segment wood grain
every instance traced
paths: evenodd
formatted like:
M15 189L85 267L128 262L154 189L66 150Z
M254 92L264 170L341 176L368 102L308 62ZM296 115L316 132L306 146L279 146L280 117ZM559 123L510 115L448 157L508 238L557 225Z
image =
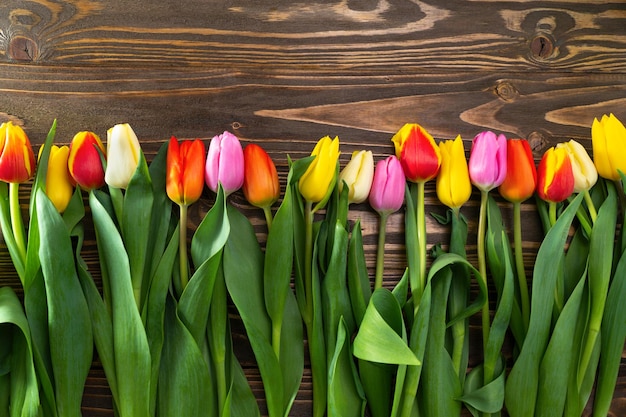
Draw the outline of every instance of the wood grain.
M76 132L89 129L106 138L106 130L115 124L129 121L138 135L149 160L169 137L209 139L227 129L239 136L244 144L254 142L264 146L276 163L284 187L288 155L294 159L308 155L317 139L327 134L340 137L343 165L355 149L370 148L378 161L393 152L390 136L406 122L420 122L438 141L461 135L468 146L475 133L488 129L529 140L537 160L548 147L573 137L590 149L590 126L593 118L609 112L626 121L626 3L619 1L492 1L344 0L308 2L272 1L162 0L156 5L146 0L2 0L0 7L0 122L10 120L23 126L34 144L41 145L54 118L59 119L57 142L68 143ZM405 266L403 228L404 216L400 211L390 218L384 285L393 286ZM110 396L101 366L96 359L85 391L84 412L86 416L112 416ZM234 307L230 307L237 352L262 407L262 384L241 323ZM524 205L524 264L529 271L543 234L532 201ZM366 204L351 206L350 220L362 219L368 266L373 273L378 218ZM462 211L469 220L468 259L476 264L476 221L479 201L476 193ZM262 213L247 204L240 193L234 194L231 201L251 219L261 243L265 237ZM311 386L308 368L292 414L296 416L310 415ZM626 415L626 368L623 360L612 412L614 416ZM7 251L0 250L0 285L9 285L19 292L20 284L11 267ZM195 228L214 200L208 190L192 208L189 227ZM446 243L447 228L428 218L428 244ZM98 283L98 260L93 236L88 236L84 256ZM432 184L427 184L427 211L442 212ZM480 320L472 320L473 353L480 357ZM508 226L512 222L511 206L499 199ZM27 207L28 186L21 191L23 210Z

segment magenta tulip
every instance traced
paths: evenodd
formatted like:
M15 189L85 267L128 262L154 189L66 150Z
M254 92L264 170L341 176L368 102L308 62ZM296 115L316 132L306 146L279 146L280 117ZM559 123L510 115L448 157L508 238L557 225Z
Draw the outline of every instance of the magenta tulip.
M469 173L471 181L476 187L483 191L489 191L497 187L504 181L507 171L507 139L503 134L497 135L489 130L478 134L473 141L469 161Z
M208 187L216 193L218 189L220 182L226 195L228 195L242 187L244 179L244 159L242 147L237 137L226 130L223 134L213 137L210 143L206 162L205 173L205 180Z
M389 214L400 209L404 201L406 178L401 164L397 157L392 155L385 159L378 162L375 169L374 176L369 196L370 205L380 214Z

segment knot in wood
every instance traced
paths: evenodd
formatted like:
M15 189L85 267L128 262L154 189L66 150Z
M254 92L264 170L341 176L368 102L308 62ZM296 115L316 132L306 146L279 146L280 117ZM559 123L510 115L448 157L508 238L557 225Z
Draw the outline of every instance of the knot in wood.
M548 60L553 57L555 50L554 43L554 39L549 34L543 33L538 33L531 39L530 46L530 53L532 58L537 61L544 61Z
M511 83L506 81L502 81L497 84L495 88L496 93L502 100L507 101L512 101L519 96L519 92L515 86Z
M37 57L38 49L35 41L31 39L24 36L15 36L10 39L7 50L7 53L10 59L17 61L30 62L34 61Z
M545 147L548 143L548 141L545 134L541 132L537 131L533 131L528 135L527 140L532 151L535 156L541 156Z

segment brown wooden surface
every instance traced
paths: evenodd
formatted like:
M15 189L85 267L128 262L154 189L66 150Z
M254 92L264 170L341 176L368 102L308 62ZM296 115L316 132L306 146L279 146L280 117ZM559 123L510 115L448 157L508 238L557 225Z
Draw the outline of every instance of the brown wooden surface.
M117 123L129 122L135 130L149 159L169 136L207 139L228 129L247 143L254 142L263 146L275 160L284 184L288 154L295 159L309 154L316 140L327 134L340 136L343 164L354 149L371 148L377 160L393 152L390 136L406 122L419 122L440 141L460 134L468 143L477 132L488 129L530 140L537 158L549 146L572 137L590 148L590 126L594 117L610 112L626 122L626 5L620 1L458 1L356 0L297 2L282 0L234 1L164 0L154 3L144 0L1 0L0 5L0 122L10 120L23 125L34 144L41 144L54 118L59 119L57 142L68 142L79 130L91 130L106 138L106 129ZM85 392L85 416L112 416L110 398L102 368L95 362ZM404 267L403 216L399 213L391 217L386 262L386 285L392 286ZM255 393L262 398L261 381L235 309L231 310L237 350ZM525 265L530 269L542 235L533 205L525 203ZM351 219L362 218L369 265L373 269L377 218L366 204L352 206ZM307 370L292 415L310 416L311 377ZM626 415L626 368L623 362L613 407L614 416ZM19 291L19 281L11 270L7 252L0 250L0 285L10 285ZM240 192L232 200L253 220L262 241L265 233L260 212L247 206ZM191 225L196 225L213 200L208 190L200 203L193 206ZM429 244L446 241L446 230L429 219ZM470 220L470 233L476 233L477 197L462 210ZM86 259L97 277L97 256L93 239L86 244ZM427 188L429 211L442 211L430 183ZM469 238L469 261L476 261L475 239ZM501 204L508 221L510 206ZM481 345L477 336L472 345Z

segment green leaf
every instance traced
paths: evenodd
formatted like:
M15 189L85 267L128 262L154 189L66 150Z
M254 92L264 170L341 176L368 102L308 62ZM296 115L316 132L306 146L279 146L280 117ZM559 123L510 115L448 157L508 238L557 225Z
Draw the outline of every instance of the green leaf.
M531 310L529 328L519 356L512 368L506 386L505 401L508 413L513 417L533 415L536 403L539 373L539 366L544 354L548 341L556 280L553 266L559 264L564 257L564 247L571 223L582 200L583 194L579 194L570 204L547 234L538 252L533 273L532 290L533 299Z
M485 385L482 365L473 368L468 375L465 382L463 395L458 400L463 401L474 417L485 413L492 414L500 412L502 410L505 387L505 368L500 364L496 377L489 383Z
M205 261L213 256L223 248L230 232L230 227L226 211L226 201L222 187L220 185L215 202L213 206L206 215L196 230L192 239L191 246L191 254L194 265L198 267Z
M328 415L345 417L354 416L363 416L365 411L365 399L363 391L359 381L352 356L351 351L348 329L342 317L337 331L336 345L333 354L329 363L328 390Z
M80 416L83 390L92 361L93 339L88 307L82 292L75 268L71 241L64 222L54 206L43 191L38 189L36 197L37 213L41 243L39 253L46 288L51 359L54 376L57 407L59 414L63 416Z
M372 291L365 259L360 219L356 221L349 240L348 255L348 263L347 267L348 287L353 314L357 325L359 327L372 294Z
M381 288L374 291L359 330L353 343L354 356L360 359L381 363L394 364L419 365L420 361L408 346L400 307L396 299L389 290Z
M118 377L118 387L120 414L137 415L148 415L150 408L150 386L146 382L151 380L151 362L149 346L138 308L135 302L135 296L132 285L129 261L123 242L108 212L100 202L95 194L91 192L89 201L92 212L103 273L109 277L112 310L113 342L115 357L116 373ZM140 385L135 381L146 381Z

